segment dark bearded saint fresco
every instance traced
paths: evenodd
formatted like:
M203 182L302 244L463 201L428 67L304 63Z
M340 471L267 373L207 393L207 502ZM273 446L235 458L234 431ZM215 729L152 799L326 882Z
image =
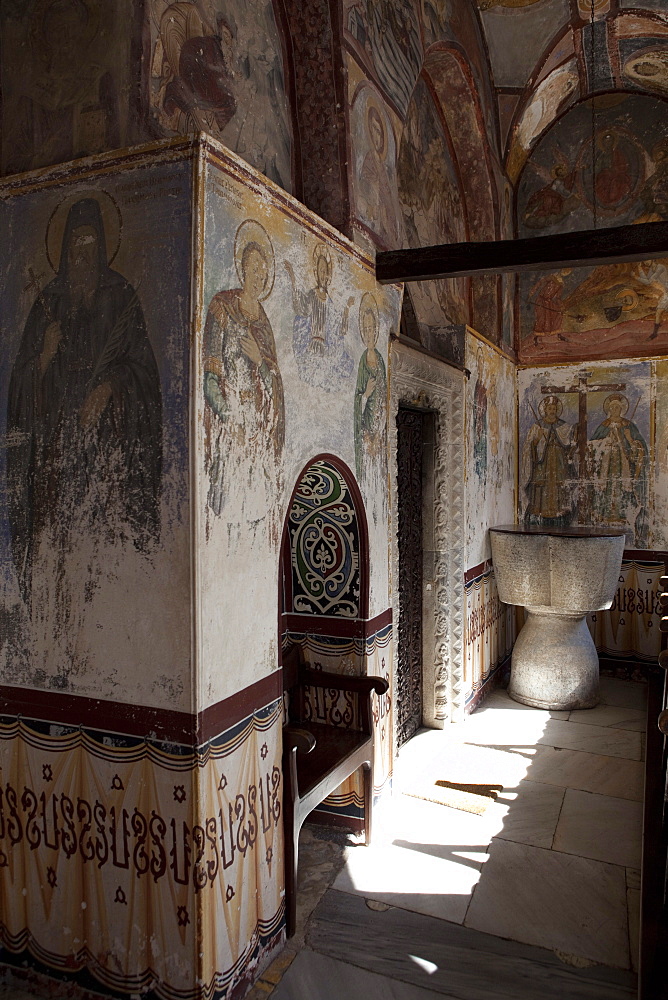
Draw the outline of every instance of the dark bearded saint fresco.
M129 538L141 549L159 536L159 497L162 456L160 387L156 363L136 289L108 265L104 227L98 201L90 198L74 202L67 217L56 277L38 294L26 323L10 381L7 428L11 442L7 462L9 508L14 559L24 600L30 601L32 560L42 537L59 549L70 543L74 511L78 511L76 529Z

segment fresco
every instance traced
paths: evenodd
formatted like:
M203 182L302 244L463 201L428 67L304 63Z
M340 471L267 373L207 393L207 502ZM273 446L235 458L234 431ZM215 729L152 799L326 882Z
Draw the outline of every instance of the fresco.
M299 288L292 263L288 259L283 263L291 282L295 315L293 330L293 353L298 366L300 378L326 392L334 392L350 375L353 368L353 361L348 349L348 341L350 310L355 303L355 298L350 295L340 309L330 293L334 268L334 258L328 246L323 242L317 242L313 249L312 257L313 279L314 285L305 292Z
M481 109L468 64L459 52L438 50L427 55L425 68L438 99L453 146L453 153L460 178L469 231L481 240L494 240L497 234L496 194L491 173L492 158L486 139ZM498 298L499 281L496 276L486 275L471 278L472 300L472 314L471 325L495 342L499 335Z
M352 178L355 214L360 221L378 236L382 244L392 249L402 245L401 216L397 190L396 162L397 156L396 141L390 116L378 96L369 86L362 84L353 98L350 111L351 137L355 152L355 167Z
M354 406L355 464L357 475L360 480L368 477L368 470L377 468L381 457L386 453L387 417L387 380L385 363L377 348L380 329L377 301L371 293L365 293L360 304L359 323L360 334L365 350L359 361Z
M655 481L654 501L655 507L653 543L657 549L668 551L668 361L661 359L651 363L655 371L655 421L654 475Z
M46 237L47 248L56 241L49 230L62 232L54 279L41 289L33 271L35 296L12 367L7 414L7 434L12 443L7 456L7 483L13 555L23 600L31 607L33 560L39 561L42 546L62 554L74 546L79 535L94 536L104 517L107 537L130 537L140 551L159 539L159 499L162 461L161 396L158 371L137 291L116 271L109 266L102 207L115 214L114 202L90 197L59 205L50 219ZM110 224L119 230L119 220L113 217ZM58 595L62 615L64 594Z
M347 0L343 15L344 28L347 39L353 42L355 49L371 68L381 88L400 114L404 118L422 64L422 48L419 23L416 9L412 0L352 0Z
M0 631L5 681L123 700L131 688L134 697L177 705L184 694L180 663L188 641L187 612L173 603L183 536L186 498L183 459L186 441L185 416L178 405L187 377L184 304L187 300L187 254L173 235L189 218L190 177L187 167L158 158L152 179L141 172L106 174L102 184L70 182L59 188L48 184L2 202L3 318L6 328L0 361L0 592L3 626ZM148 651L143 621L150 616L159 637ZM160 222L166 200L176 229L166 233ZM138 681L133 664L146 664Z
M238 162L213 152L207 169L203 258L204 266L200 318L198 432L202 454L198 483L203 550L200 572L203 620L207 623L203 640L204 691L213 702L274 672L279 655L276 626L277 572L281 533L297 476L314 456L329 452L353 469L365 504L374 569L371 581L370 616L381 614L388 608L387 501L387 347L390 330L399 328L399 289L377 287L367 257L317 220L305 224L302 208L270 195L266 187L249 187ZM239 616L239 594L252 594L253 615ZM226 671L219 670L220 645L226 645L232 661ZM233 647L225 622L236 621ZM233 585L220 586L220 566Z
M413 247L465 241L467 237L462 196L449 145L433 100L424 80L420 78L411 101L399 151L398 168L399 192L407 245ZM435 328L468 321L468 284L464 278L453 280L415 283L411 290L416 314L419 322Z
M154 120L164 134L173 135L202 130L214 136L286 190L292 188L292 135L289 105L286 90L281 41L272 5L261 0L244 0L243 5L231 0L149 0L149 19L152 50L151 73L151 107Z
M652 97L612 95L599 100L593 110L595 128L592 142L592 108L588 102L569 112L538 144L523 173L518 192L518 232L520 236L594 227L594 208L598 225L616 225L664 219L666 210L666 177L668 146L664 134L662 103ZM656 354L668 348L668 270L661 260L522 275L520 282L520 352L522 360L551 361L584 358L624 357L633 354ZM565 154L567 133L574 153Z
M275 276L275 261L272 243L264 227L253 219L242 221L235 234L234 257L240 287L217 293L208 305L203 344L204 392L207 405L205 412L205 467L209 477L208 507L219 516L225 504L237 506L242 521L257 528L264 521L270 537L276 544L280 528L280 516L277 505L281 490L281 461L285 435L285 412L283 386L278 364L273 331L262 303L271 293Z
M466 366L471 372L466 389L466 443L467 527L467 566L477 566L490 556L486 530L493 524L513 523L515 506L515 380L513 363L488 343L468 333L466 340Z
M651 405L651 364L645 362L598 366L593 371L571 368L521 371L519 388L520 398L520 515L526 525L539 527L594 523L627 529L627 547L647 549L652 545L654 444Z
M568 105L575 102L580 95L578 63L573 58L565 64L556 68L537 86L521 116L512 136L511 147L507 163L508 178L515 182L526 160L533 145L543 132ZM559 190L561 179L561 165L557 163L553 168L552 187Z
M2 95L2 173L15 173L124 145L134 123L130 119L130 93L133 82L129 75L133 20L123 0L37 0L33 3L4 3L0 14L3 48L1 81Z

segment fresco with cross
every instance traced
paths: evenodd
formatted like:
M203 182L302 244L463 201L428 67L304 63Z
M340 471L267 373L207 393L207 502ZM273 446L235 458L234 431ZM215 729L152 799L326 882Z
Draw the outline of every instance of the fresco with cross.
M653 477L653 419L651 401L651 362L525 370L519 372L520 427L519 516L528 527L560 527L578 524L598 524L627 529L627 548L648 548L652 545Z

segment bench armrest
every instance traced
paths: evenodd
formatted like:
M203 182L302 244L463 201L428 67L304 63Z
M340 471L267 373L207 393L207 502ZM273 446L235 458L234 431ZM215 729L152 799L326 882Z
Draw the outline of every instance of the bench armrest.
M294 750L304 753L310 753L315 747L316 741L313 735L305 729L290 725L283 727L283 743L284 753Z
M359 695L359 706L362 731L368 735L372 734L372 707L371 696L374 691L380 696L385 694L389 687L388 681L381 677L373 675L369 676L351 676L326 671L316 670L306 666L301 666L299 673L299 678L302 685L312 686L356 693Z
M372 675L368 676L353 676L318 670L303 666L300 670L300 680L304 685L331 688L336 690L356 692L362 694L370 694L373 690L379 695L386 693L389 686L388 681L381 677Z

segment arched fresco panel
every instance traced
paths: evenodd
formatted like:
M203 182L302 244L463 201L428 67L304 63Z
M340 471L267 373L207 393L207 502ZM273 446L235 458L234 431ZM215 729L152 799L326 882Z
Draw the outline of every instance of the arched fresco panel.
M284 70L282 44L272 4L258 0L150 0L148 16L151 42L150 85L151 118L155 128L167 136L199 130L208 132L285 189L292 190L292 131Z
M491 157L485 134L484 120L468 63L458 52L436 49L430 52L424 65L437 96L453 145L459 169L470 232L479 240L494 240L497 231L494 182L491 176ZM472 279L472 325L492 340L497 339L499 330L498 305L498 277L486 275Z
M595 98L594 108L588 100L567 113L538 144L523 173L517 195L517 226L520 237L668 219L668 140L665 134L666 105L662 100L642 95L617 93ZM668 350L668 269L660 260L525 274L520 280L520 347L522 359L547 361L657 354Z
M465 219L465 210L456 167L444 125L426 82L422 77L418 82L409 106L405 129L401 141L398 164L399 195L408 247L416 247L444 243L465 241L468 237ZM462 324L468 321L468 290L465 278L447 281L416 283L413 292L415 310L419 321L435 329L452 324Z

